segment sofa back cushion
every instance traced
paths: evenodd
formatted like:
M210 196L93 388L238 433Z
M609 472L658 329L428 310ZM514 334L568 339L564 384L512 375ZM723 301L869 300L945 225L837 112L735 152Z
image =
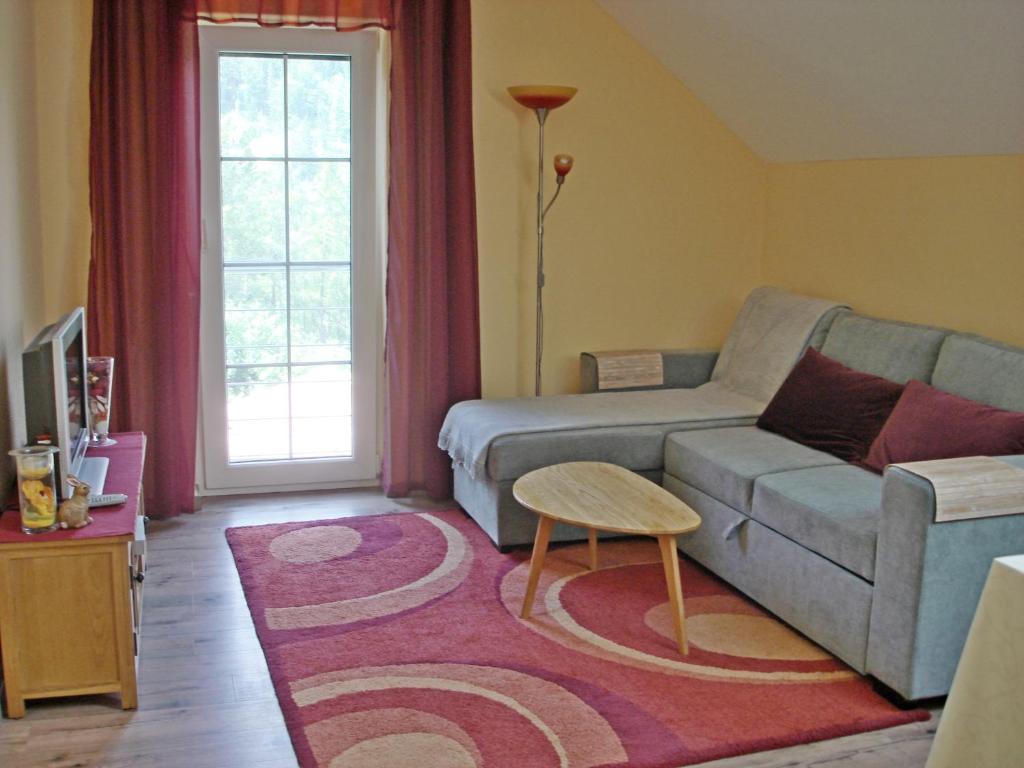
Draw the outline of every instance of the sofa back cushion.
M821 349L823 354L851 368L883 377L901 385L912 379L930 382L943 341L950 332L930 327L877 319L845 311L834 319Z
M904 387L881 377L853 370L809 348L779 389L757 421L758 427L850 462L864 460L869 448L899 399Z
M1024 413L1000 409L939 390L919 381L911 381L907 385L895 408L870 448L865 464L867 468L881 472L887 464L978 456L1000 456L1024 453Z
M944 341L932 379L932 384L939 389L1000 408L1024 412L1024 349L1001 344L981 337L959 334L953 334Z

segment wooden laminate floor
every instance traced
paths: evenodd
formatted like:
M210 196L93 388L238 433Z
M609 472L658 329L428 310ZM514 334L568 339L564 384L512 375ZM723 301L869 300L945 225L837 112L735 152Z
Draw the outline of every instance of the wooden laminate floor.
M223 532L227 527L430 508L431 503L387 500L377 491L360 490L260 496L207 498L204 511L170 521L154 521L149 528L149 553L144 597L139 710L123 712L116 697L96 697L30 702L25 719L0 721L0 766L11 768L46 766L53 768L290 768L296 762ZM924 765L936 722L931 721L834 740L703 764L708 768L911 768ZM73 642L73 638L54 638L54 642Z

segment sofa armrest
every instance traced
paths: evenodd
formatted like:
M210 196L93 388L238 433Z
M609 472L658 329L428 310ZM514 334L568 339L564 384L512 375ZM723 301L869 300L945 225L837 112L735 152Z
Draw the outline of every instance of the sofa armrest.
M652 350L661 354L664 377L662 385L654 386L617 388L616 391L634 391L656 389L685 388L693 388L708 382L718 358L719 350ZM581 390L584 394L606 390L600 386L596 353L584 352L580 354L580 368Z
M875 578L867 656L867 671L909 701L947 694L993 558L1024 552L1024 514L935 523L935 494L929 481L897 467L888 467L884 475L882 509L877 541ZM1005 462L1024 468L1024 457L1002 457Z

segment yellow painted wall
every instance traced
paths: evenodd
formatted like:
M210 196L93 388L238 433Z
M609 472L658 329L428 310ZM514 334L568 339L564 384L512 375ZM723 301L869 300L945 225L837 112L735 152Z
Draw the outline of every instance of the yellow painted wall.
M34 51L32 9L20 0L0 0L0 164L0 491L5 497L13 482L14 466L6 454L11 447L24 445L25 439L21 354L24 344L44 323L45 316L42 262L40 256L40 221L38 205L37 134L35 107Z
M577 386L577 357L580 350L654 346L714 346L720 343L746 292L762 282L847 301L860 311L917 322L935 323L1024 344L1021 292L1024 278L1024 157L941 158L768 165L759 159L686 89L591 0L473 0L474 134L476 156L484 394L489 397L531 394L533 370L536 120L505 93L507 85L534 82L571 83L581 90L569 105L552 113L547 126L547 152L570 151L578 161L547 224L545 392L573 391ZM34 154L38 228L32 264L45 266L39 320L85 302L89 249L88 178L88 63L91 5L87 0L33 0L31 14L18 10L35 43L19 38L18 68L31 74L37 136L26 149Z
M545 256L547 270L544 392L569 392L578 388L578 352L585 350L643 347L718 346L747 292L757 284L764 208L765 164L591 0L473 0L474 135L476 158L483 380L485 397L532 394L534 362L534 298L537 125L533 113L517 105L504 91L508 85L536 83L568 84L580 88L574 100L549 116L546 131L548 157L559 151L575 155L576 165L547 221ZM555 177L546 163L549 195Z
M7 492L14 468L6 456L8 448L25 443L21 353L26 342L48 323L67 310L85 302L90 240L88 190L88 68L91 4L77 0L0 0L0 209L0 442L0 492Z
M548 221L546 311L545 392L573 391L578 386L577 358L582 349L718 345L746 292L756 284L764 208L764 164L701 103L591 0L473 0L474 132L477 170L484 394L495 397L532 393L534 313L536 121L506 95L505 86L526 82L565 82L581 88L575 101L551 115L547 129L549 156L558 150L574 153L578 163ZM85 301L89 250L88 177L88 65L91 4L83 0L49 0L35 3L38 79L40 214L43 220L42 256L48 275L58 275L46 285L45 305L48 317Z
M88 156L89 148L89 63L91 40L91 3L86 0L34 0L35 72L38 137L39 211L41 223L41 257L45 272L44 299L47 317L52 319L75 307L86 303L91 231L89 200Z
M764 282L799 291L846 301L858 311L889 318L950 327L1024 345L1024 156L995 156L853 161L770 165L768 173L768 211L763 259Z

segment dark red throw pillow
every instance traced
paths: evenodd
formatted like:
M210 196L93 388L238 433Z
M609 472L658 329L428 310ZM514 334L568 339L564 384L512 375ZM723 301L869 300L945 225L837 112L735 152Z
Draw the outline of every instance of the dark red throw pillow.
M900 397L903 387L884 378L856 371L809 348L779 389L758 420L758 427L851 462L862 460Z
M936 389L920 381L910 381L893 412L870 448L865 464L868 468L881 472L887 464L975 456L998 456L1024 453L1024 413L1003 410Z

